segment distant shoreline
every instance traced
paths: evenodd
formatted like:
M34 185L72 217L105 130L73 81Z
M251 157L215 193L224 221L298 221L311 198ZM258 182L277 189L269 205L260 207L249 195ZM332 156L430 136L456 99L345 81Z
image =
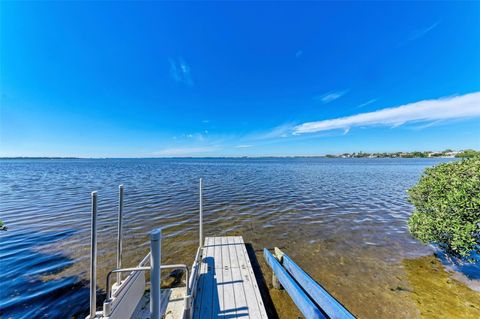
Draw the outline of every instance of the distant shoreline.
M66 159L87 159L89 158L71 157L0 157L0 160L47 160Z
M303 159L313 158L336 159L350 159L354 158L359 159L374 159L397 158L417 159L422 158L442 158L446 159L451 158L459 158L454 156L353 156L331 155L310 155L304 156L298 155L300 156L222 156L212 156L168 157L0 157L0 161L3 160L71 160L98 160L121 159Z
M10 157L0 157L0 160L65 160L88 159L245 159L278 158L464 158L468 157L479 156L480 152L472 149L467 149L455 151L450 149L442 151L424 151L402 152L376 152L378 153L358 152L337 154L313 155L260 156L174 156L152 157L64 157L58 156L52 157L44 156L30 157L26 156Z

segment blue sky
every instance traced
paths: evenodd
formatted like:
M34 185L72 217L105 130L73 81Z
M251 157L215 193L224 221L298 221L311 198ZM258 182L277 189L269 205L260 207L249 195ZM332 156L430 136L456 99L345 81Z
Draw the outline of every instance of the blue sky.
M248 3L217 2L201 3L107 2L47 2L41 3L1 2L0 41L1 83L0 156L62 156L107 157L313 155L359 151L399 151L480 148L480 4L476 2L439 3L421 2L392 3L388 2Z

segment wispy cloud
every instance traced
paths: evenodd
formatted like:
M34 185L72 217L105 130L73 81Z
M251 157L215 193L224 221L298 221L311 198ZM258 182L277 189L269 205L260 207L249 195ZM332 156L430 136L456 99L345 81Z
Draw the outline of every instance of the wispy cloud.
M431 25L430 26L418 29L413 32L412 33L407 40L410 41L418 39L424 36L438 26L439 22L436 22Z
M262 140L287 137L291 132L294 126L293 124L287 123L282 125L275 127L269 131L265 132L254 133L253 135L246 137L252 140Z
M182 135L183 138L189 140L194 140L200 142L204 142L209 132L208 130L204 130L203 132L195 133L187 133Z
M400 46L404 45L409 42L412 41L422 38L434 29L439 25L440 21L438 21L428 26L417 29L412 32L411 33L406 39L398 44L398 46Z
M416 126L412 127L413 130L418 131L431 127L438 125L444 122L442 120L438 120L438 121L429 122L425 124L423 124Z
M376 102L377 102L377 99L371 99L367 101L366 102L361 104L357 106L357 108L361 108L367 106Z
M173 157L190 156L194 156L200 154L212 152L218 150L218 147L214 146L207 146L205 147L186 147L172 148L168 148L155 152L154 155L159 156Z
M244 144L235 146L237 148L248 148L253 147L253 145Z
M340 118L304 123L295 127L292 134L300 134L339 129L346 131L352 127L381 126L388 126L397 127L409 122L424 122L464 118L480 117L480 92L477 92L459 96L448 97L432 100L426 100L371 112Z
M346 89L348 90L336 91L331 91L321 95L315 96L314 99L323 103L326 104L338 99L345 95L350 90Z
M176 82L186 84L184 85L192 86L194 85L191 74L190 67L183 59L184 58L179 58L175 59L171 58L170 60L169 58L170 68L170 73L172 77Z

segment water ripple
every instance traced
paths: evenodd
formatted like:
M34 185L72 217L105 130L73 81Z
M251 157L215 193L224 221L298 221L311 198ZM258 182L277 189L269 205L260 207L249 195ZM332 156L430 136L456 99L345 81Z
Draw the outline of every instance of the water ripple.
M300 264L315 264L321 260L334 263L340 251L343 258L361 260L369 256L379 265L392 264L410 256L425 254L427 249L409 236L405 223L412 209L406 200L406 190L415 183L425 167L444 161L439 159L229 159L158 159L126 160L109 159L105 160L4 160L0 162L1 217L9 227L9 231L0 233L1 291L0 309L7 318L30 318L35 314L57 319L84 314L88 306L88 292L84 289L89 260L90 191L98 191L99 206L98 241L99 284L102 289L106 273L114 267L118 184L125 184L125 266L135 265L148 250L148 232L155 227L163 227L165 236L163 257L168 261L191 263L197 242L198 178L205 177L204 202L206 234L241 234L257 247L287 246ZM390 270L374 269L388 278L399 275ZM362 277L371 278L379 276L362 269ZM317 251L320 244L323 253L312 256L310 251ZM310 268L314 276L319 273Z

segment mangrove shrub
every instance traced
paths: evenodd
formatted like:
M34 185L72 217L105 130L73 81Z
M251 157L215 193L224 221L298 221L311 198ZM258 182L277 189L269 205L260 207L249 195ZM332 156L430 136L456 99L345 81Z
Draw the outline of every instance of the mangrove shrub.
M453 162L441 164L431 168L427 168L416 185L408 190L409 200L415 207L414 211L408 222L410 232L417 238L423 242L436 244L455 256L468 257L474 252L479 252L480 238L480 155L475 157Z
M457 154L455 157L462 158L469 158L473 157L480 156L480 151L476 151L471 149L467 149Z

